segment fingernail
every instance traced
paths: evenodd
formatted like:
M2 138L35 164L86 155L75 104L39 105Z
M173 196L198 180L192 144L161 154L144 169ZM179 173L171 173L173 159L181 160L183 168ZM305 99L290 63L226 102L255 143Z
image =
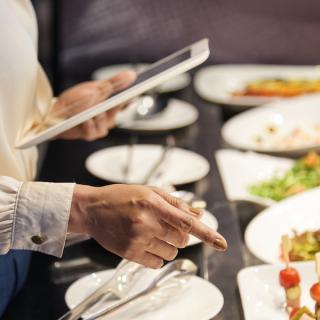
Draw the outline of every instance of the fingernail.
M215 248L216 249L220 251L224 251L227 250L228 246L226 240L222 238L216 238L213 244Z
M203 211L201 208L191 207L189 210L194 213L198 215L202 214L202 210Z

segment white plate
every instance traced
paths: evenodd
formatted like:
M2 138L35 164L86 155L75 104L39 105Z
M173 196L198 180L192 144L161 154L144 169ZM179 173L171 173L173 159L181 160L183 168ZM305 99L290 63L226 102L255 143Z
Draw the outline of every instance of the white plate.
M109 66L101 68L93 72L92 79L97 80L101 80L110 78L114 76L118 73L127 70L134 70L138 72L142 71L145 68L150 64L144 63L139 63L137 64L122 64ZM177 91L182 89L188 86L191 81L191 76L187 73L177 76L158 87L157 91L161 93L165 93Z
M212 102L233 106L237 106L239 108L258 106L264 103L279 99L280 98L264 97L235 97L231 94L235 91L238 91L244 88L248 82L266 78L281 78L285 79L300 78L305 78L309 79L320 78L320 70L318 67L310 66L292 66L270 65L220 65L216 66L209 66L201 69L195 76L194 84L196 92L203 98Z
M300 232L319 229L320 225L320 188L316 188L311 190L286 199L263 211L254 218L249 224L245 232L245 242L248 248L256 257L265 262L275 264L281 263L280 256L280 251L281 237L286 234L292 234L292 228Z
M174 148L169 151L165 160L158 172L162 172L159 178L157 171L154 175L155 178L150 180L150 184L165 185L179 185L194 182L200 180L208 174L210 167L208 161L203 157L193 152L178 148ZM100 150L89 156L86 161L86 168L94 175L102 179L118 183L124 183L123 168L126 164L128 152L128 146L118 146ZM157 162L162 152L162 146L156 145L135 145L133 152L130 172L128 176L128 182L136 184L140 183L151 169Z
M230 145L240 149L277 154L296 155L302 155L311 149L320 149L320 144L307 145L299 147L289 148L275 148L272 144L275 135L280 136L286 135L298 126L310 127L320 124L320 95L313 95L274 102L259 108L243 112L226 122L222 129L222 138ZM259 146L254 139L258 136L264 136L267 142L264 146ZM267 128L271 125L277 127L277 133L267 135Z
M192 320L196 319L201 320L205 320L210 319L219 313L224 303L222 294L216 286L198 277L193 276L188 284L188 287L171 299L159 309L151 311L146 311L137 315L133 314L132 307L121 312L121 318L118 312L114 316L110 315L108 319L134 320L165 320L169 319L182 320ZM66 292L65 299L67 305L70 309L79 303L102 284L112 277L114 270L109 270L91 274L80 279L71 285ZM135 292L141 291L160 270L145 269L145 273L128 294L129 297ZM92 311L97 313L99 306L97 306Z
M251 152L244 152L227 149L216 151L215 156L219 171L226 195L228 200L233 201L247 201L259 204L265 206L269 206L276 203L274 200L253 195L248 190L249 186L269 179L275 176L281 176L287 172L293 165L294 161L290 159L270 156Z
M246 268L240 271L238 275L238 282L244 314L246 320L288 320L288 313L284 310L285 296L284 289L280 286L278 281L279 273L285 266L263 265L262 266L258 266ZM309 307L310 311L314 309L314 303L309 294L310 287L319 280L317 280L314 263L308 262L298 263L291 264L299 271L301 278L301 286L302 290L301 305Z
M155 131L166 131L185 127L190 125L196 122L198 118L198 112L196 108L192 105L188 103L181 100L173 99L169 99L168 105L164 111L147 120L133 120L133 116L135 115L136 107L135 103L133 103L126 108L123 112L119 113L116 122L118 127L129 130L140 131L146 131L150 132Z

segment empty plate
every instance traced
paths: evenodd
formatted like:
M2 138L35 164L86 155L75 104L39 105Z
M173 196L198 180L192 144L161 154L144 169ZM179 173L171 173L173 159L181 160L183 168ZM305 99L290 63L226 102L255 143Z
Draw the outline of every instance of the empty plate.
M136 105L133 103L127 107L124 111L118 114L116 121L118 127L123 129L135 131L158 132L171 130L185 127L190 125L196 122L198 118L198 110L192 105L184 101L175 99L170 99L166 108L161 112L147 119L141 120L135 120L134 118L136 110Z
M134 145L132 152L132 158L129 172L126 178L124 171L128 158L129 146L120 146L103 149L89 156L86 161L86 167L88 171L97 177L109 181L119 183L126 183L137 184L142 183L147 175L158 161L162 153L163 147L158 145ZM163 163L153 175L149 181L149 184L160 185L179 185L194 182L200 180L208 174L210 167L208 161L202 156L190 151L178 148L172 148L168 153Z

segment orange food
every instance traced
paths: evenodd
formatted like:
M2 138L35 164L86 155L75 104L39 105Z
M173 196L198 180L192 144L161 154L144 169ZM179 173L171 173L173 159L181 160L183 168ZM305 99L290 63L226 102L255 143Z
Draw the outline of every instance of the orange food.
M300 278L299 274L297 270L291 267L290 267L280 271L279 277L279 281L282 287L283 287L286 289L296 286L300 283Z

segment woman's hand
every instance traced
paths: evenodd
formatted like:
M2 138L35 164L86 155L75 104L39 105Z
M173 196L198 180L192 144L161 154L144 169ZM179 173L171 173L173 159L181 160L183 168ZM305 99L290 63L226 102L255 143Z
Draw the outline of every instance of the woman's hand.
M160 268L166 260L173 260L176 256L179 248L186 247L190 233L219 250L226 250L227 244L222 236L199 221L199 214L182 201L168 194L157 188L134 185L114 185L98 188L76 185L71 210L68 231L88 234L98 241L106 249L120 256L152 268Z
M67 118L72 116L101 102L113 94L130 86L134 81L136 77L135 73L131 71L125 71L110 79L85 82L70 88L63 92L59 97L52 110L52 115ZM90 141L106 136L111 128L113 128L115 124L115 116L124 106L120 106L110 110L71 129L61 134L58 138L67 139L82 139Z

